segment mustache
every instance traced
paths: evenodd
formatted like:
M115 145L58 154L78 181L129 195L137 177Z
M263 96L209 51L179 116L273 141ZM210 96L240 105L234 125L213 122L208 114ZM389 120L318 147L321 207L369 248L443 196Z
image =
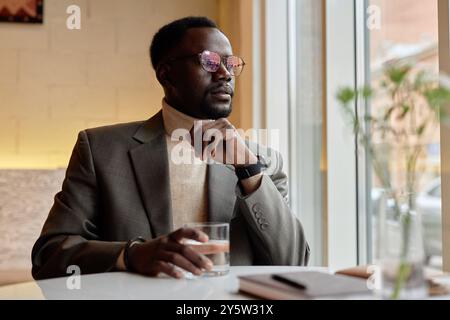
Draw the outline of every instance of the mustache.
M231 86L227 84L222 83L217 85L216 85L209 89L208 92L211 93L222 93L229 94L232 98L234 95L234 90Z

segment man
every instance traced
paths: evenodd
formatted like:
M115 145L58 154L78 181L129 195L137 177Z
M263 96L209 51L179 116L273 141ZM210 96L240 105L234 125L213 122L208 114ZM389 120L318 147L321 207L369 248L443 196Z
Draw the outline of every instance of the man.
M287 179L282 170L282 160L279 153L244 142L238 134L202 141L201 152L194 152L195 138L199 134L202 139L209 128L221 133L227 130L235 133L235 129L226 118L231 114L235 80L244 66L243 60L233 55L229 40L212 21L201 17L189 17L172 22L160 29L154 37L150 49L151 60L158 80L164 89L165 94L161 111L147 121L128 123L80 131L66 174L62 189L55 197L55 201L32 252L33 276L37 279L67 275L68 265L79 265L82 274L123 270L154 276L163 273L177 278L182 277L180 268L198 275L211 268L211 261L182 243L187 238L203 242L209 240L205 234L190 228L182 228L183 223L213 221L230 223L231 265L306 265L310 253L300 222L292 215L287 202ZM188 145L172 138L178 129L184 129L192 139ZM203 160L188 164L177 159L180 150ZM226 141L231 141L233 148L217 148ZM212 145L216 146L207 152L202 152Z

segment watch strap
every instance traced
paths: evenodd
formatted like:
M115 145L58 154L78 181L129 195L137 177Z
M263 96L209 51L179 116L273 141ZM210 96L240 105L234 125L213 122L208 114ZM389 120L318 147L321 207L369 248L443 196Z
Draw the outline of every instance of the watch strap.
M127 271L134 272L134 270L130 264L129 255L129 250L134 244L139 243L143 243L146 241L143 237L139 236L135 238L129 240L126 245L124 251L124 261L125 267Z
M252 164L238 167L235 168L235 173L239 180L244 180L261 173L263 165L261 163L258 158L258 162L256 164Z

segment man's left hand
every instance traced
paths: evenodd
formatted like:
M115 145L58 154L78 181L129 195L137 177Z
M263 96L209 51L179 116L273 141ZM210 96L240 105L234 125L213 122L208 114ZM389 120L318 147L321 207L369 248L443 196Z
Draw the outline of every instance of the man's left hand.
M254 153L248 148L244 140L234 126L225 118L221 118L217 120L201 120L196 122L190 132L191 138L191 143L194 148L196 156L205 161L212 160L220 163L232 165L236 167L251 164L255 164L258 160Z
M207 162L214 161L225 164L233 165L235 167L243 166L257 163L258 159L254 153L248 148L244 140L234 126L225 118L221 118L217 120L201 120L196 122L190 132L191 139L191 143L194 148L196 156L202 160ZM240 183L245 194L250 194L259 188L262 180L262 175L261 173L249 178L241 180Z

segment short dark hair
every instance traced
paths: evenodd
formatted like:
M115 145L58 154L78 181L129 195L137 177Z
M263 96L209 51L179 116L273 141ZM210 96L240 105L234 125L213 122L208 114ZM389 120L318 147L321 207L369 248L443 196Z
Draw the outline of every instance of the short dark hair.
M182 40L187 30L194 28L210 27L211 28L218 28L217 24L213 21L206 17L195 17L191 16L176 20L167 24L160 28L158 32L154 36L150 48L150 56L153 67L156 70L163 57Z

